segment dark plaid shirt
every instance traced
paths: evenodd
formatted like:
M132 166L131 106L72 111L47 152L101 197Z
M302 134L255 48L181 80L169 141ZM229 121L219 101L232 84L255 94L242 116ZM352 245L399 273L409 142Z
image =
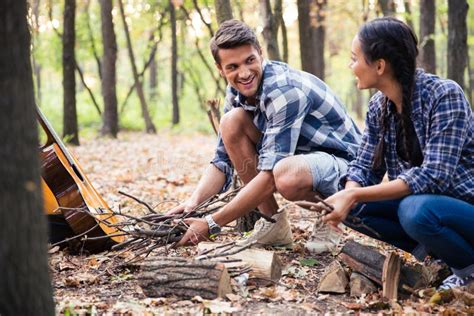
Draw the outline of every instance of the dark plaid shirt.
M360 142L361 134L340 101L325 83L311 74L293 69L284 63L272 61L264 61L262 82L258 92L256 105L247 104L245 96L241 95L237 90L229 86L227 91L224 108L225 113L234 108L240 107L253 114L253 121L257 129L262 132L262 137L258 146L258 170L272 170L279 160L292 155L319 151L323 151L348 160L354 159ZM224 190L228 187L231 181L232 171L232 165L219 134L217 149L212 163L220 170L225 173L227 181Z
M443 80L418 68L416 75L416 81L412 103L412 112L411 116L424 158L420 167L414 166L397 156L395 107L390 101L387 107L389 125L385 136L385 157L383 167L374 171L372 167L374 151L380 137L380 126L379 119L386 96L379 92L371 98L366 119L366 127L358 153L357 158L350 163L347 175L342 180L342 184L347 180L353 180L364 186L374 185L380 183L386 171L390 180L400 178L407 183L413 194L429 193L449 195L474 204L474 131L473 112L461 88L454 82L450 80Z

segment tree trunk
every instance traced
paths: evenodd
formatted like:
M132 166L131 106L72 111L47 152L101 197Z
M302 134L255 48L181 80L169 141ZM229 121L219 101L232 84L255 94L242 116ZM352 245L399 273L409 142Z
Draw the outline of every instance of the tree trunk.
M150 100L155 100L157 95L157 85L158 87L157 78L157 70L156 55L154 52L152 57L151 55L151 58L149 68L149 92ZM155 42L154 36L152 34L153 42Z
M286 63L288 62L288 43L287 30L285 22L283 18L282 0L276 0L275 3L274 11L275 19L277 19L277 25L278 23L281 28L282 40L282 61Z
M217 21L219 25L223 22L227 20L233 19L232 7L230 1L231 0L216 0L215 2L215 6Z
M66 142L76 145L79 145L79 141L77 115L76 107L75 90L76 85L75 80L75 54L74 50L75 44L75 11L76 7L75 0L65 0L64 11L63 51L62 55L63 67L63 91L64 95L63 100L63 109L64 113L63 120L63 136Z
M317 11L311 16L315 16L312 19L312 25L317 25L312 30L312 44L313 42L315 52L314 53L316 70L315 75L324 81L325 75L325 64L324 60L325 42L325 20L326 12L327 0L314 0L312 10Z
M405 16L406 22L413 31L415 31L414 25L413 22L413 15L412 13L410 0L404 0L405 14ZM425 6L424 8L420 3L420 7L424 9L420 11L426 10L425 9ZM422 14L421 12L420 14Z
M394 15L396 11L395 4L395 0L378 0L380 10L382 11L383 16L394 16Z
M137 69L129 31L124 12L122 0L118 0L121 15L125 34L126 36L128 51L135 83L135 86L140 102L142 113L145 123L146 133L156 133L156 129L152 121L148 111L148 107L145 98L143 90L142 83L140 82Z
M172 49L171 67L172 89L172 124L174 125L178 124L180 119L179 115L178 92L178 81L177 58L178 60L177 51L177 36L176 15L175 8L173 3L174 2L170 0L169 6L170 10L171 33L172 37L172 44L171 51Z
M33 32L32 32L34 40L32 40L33 44L32 51L32 60L34 77L36 84L36 96L38 104L41 104L41 70L42 68L34 56L34 52L36 49L34 42L38 42L39 40L38 33L39 35L39 25L38 21L39 17L39 12L40 0L33 0L32 9L32 20Z
M419 58L420 64L427 72L435 74L436 72L436 57L434 36L435 30L435 0L421 0L420 7L423 8L420 12L420 53Z
M298 18L301 56L301 64L304 71L311 73L324 80L324 50L325 28L324 24L325 16L324 10L327 4L327 0L320 1L316 0L297 0L298 12Z
M47 258L47 231L40 191L40 176L38 158L38 135L34 113L34 96L32 74L30 59L30 35L27 22L27 1L13 0L0 1L0 84L0 104L2 123L0 127L0 136L2 143L0 173L0 315L54 315L54 303Z
M466 66L467 54L467 25L466 20L468 8L467 0L448 0L448 52L447 56L448 60L448 78L449 78L455 81L464 89L464 74Z
M272 12L270 0L259 0L260 8L260 15L263 22L263 29L262 34L265 42L267 54L270 60L281 60L279 51L278 42L278 23L277 19Z
M101 16L101 24L103 43L103 58L101 63L102 67L102 92L104 103L102 134L116 138L118 131L118 115L116 89L116 71L117 47L112 14L113 5L112 0L100 0Z

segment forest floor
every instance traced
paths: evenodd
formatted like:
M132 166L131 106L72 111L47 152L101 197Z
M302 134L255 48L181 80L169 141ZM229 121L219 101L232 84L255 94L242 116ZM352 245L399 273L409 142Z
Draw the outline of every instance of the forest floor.
M129 253L118 254L112 251L95 254L70 255L67 249L50 248L50 265L53 281L57 313L67 315L105 314L112 315L195 314L211 313L274 314L335 314L340 313L383 314L417 313L465 314L474 313L473 300L455 297L445 304L428 303L429 297L421 298L416 295L389 304L382 301L381 291L358 298L350 297L348 293L336 295L318 293L317 288L319 280L326 266L336 258L330 254L312 256L303 247L312 229L312 214L296 207L290 207L289 212L295 244L294 250L276 250L285 266L280 282L263 286L250 280L245 286L235 287L233 294L221 299L207 300L198 297L188 300L181 300L177 298L147 298L136 281L137 271L125 265L120 268L117 263L124 263L134 255ZM75 154L88 177L112 209L135 215L145 214L144 207L117 192L121 190L134 196L164 212L189 196L213 155L215 137L198 134L178 135L165 131L154 136L141 133L122 132L117 140L105 139L83 140L81 146L69 149ZM197 254L196 247L184 247L167 252L167 256L192 257ZM348 231L346 235L366 244L375 245L383 252L390 250L388 246ZM233 239L239 238L232 234L220 238ZM157 254L163 253L163 249L158 249ZM283 205L285 200L278 198Z

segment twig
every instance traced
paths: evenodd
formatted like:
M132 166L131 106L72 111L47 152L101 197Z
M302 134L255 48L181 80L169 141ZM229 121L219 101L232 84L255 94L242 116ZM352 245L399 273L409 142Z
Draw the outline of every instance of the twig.
M148 210L152 213L157 214L157 212L147 203L130 194L124 192L120 190L119 189L118 193L128 197L134 200L140 204L141 204L147 207Z

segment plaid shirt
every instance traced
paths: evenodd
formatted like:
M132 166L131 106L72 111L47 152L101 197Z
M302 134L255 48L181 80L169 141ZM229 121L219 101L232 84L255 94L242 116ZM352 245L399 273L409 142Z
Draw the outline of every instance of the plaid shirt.
M386 96L379 92L371 98L366 119L366 127L356 160L350 163L347 175L342 178L342 184L347 180L353 180L364 186L379 184L387 170L389 181L398 178L406 182L413 194L429 193L449 195L474 204L474 131L473 114L461 88L454 82L450 80L443 80L418 68L416 75L416 79L412 101L412 112L411 116L423 155L423 163L419 167L413 166L399 158L396 151L395 106L390 102L387 108L389 125L385 134L385 151L384 166L376 171L372 167L374 151L380 137L380 129L379 118L381 114L381 109Z
M258 170L272 170L278 161L289 156L317 151L323 151L350 160L354 159L360 142L360 132L347 114L343 106L326 84L311 74L295 70L283 63L272 61L263 61L263 78L256 99L256 105L250 105L246 103L246 98L235 89L228 85L224 108L225 113L234 108L240 107L252 113L254 123L257 129L263 133L257 148L258 154ZM219 134L217 149L212 163L226 175L226 184L222 190L226 190L231 182L233 169L222 140Z

